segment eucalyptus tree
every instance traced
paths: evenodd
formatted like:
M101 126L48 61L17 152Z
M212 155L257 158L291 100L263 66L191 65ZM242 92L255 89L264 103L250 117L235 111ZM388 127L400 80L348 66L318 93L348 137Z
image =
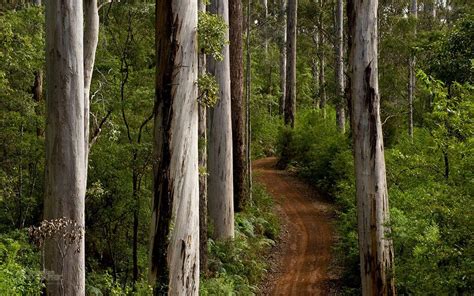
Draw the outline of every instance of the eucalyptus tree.
M200 273L205 274L208 269L207 259L208 247L208 237L207 233L208 229L207 216L207 206L208 202L207 195L207 122L207 105L199 103L198 119L199 155L199 167L200 171L199 176L199 229L200 237L199 235L200 243ZM200 43L200 50L198 58L198 70L200 78L206 76L206 55ZM201 17L206 11L206 0L198 0L198 9Z
M153 174L154 185L151 227L149 281L154 287L155 295L198 295L199 287L199 191L198 168L198 108L197 93L198 63L197 44L198 0L174 0L172 1L156 1L156 53L157 59L155 115L154 120L154 161Z
M287 4L287 0L280 0L280 9L279 20L281 24L282 28L282 33L280 45L280 89L281 93L279 105L280 107L280 113L283 114L285 106L286 84L286 80L287 60L286 48L287 38L287 31L286 29L287 25L286 10Z
M414 54L410 54L409 58L409 62L408 89L408 133L411 138L413 138L413 106L415 87L416 81L415 72L416 58ZM417 0L411 0L410 13L412 18L415 20L417 19L417 8L418 10ZM416 36L416 23L413 31Z
M210 110L209 119L209 133L208 170L209 174L208 181L208 205L209 215L213 224L214 230L214 235L216 239L230 239L234 237L234 191L233 187L232 134L231 109L231 83L229 45L227 44L223 47L222 54L223 59L219 61L210 56L207 62L208 72L214 75L219 86L219 102ZM228 26L229 23L229 16L228 1L224 0L213 0L208 8L209 12L219 15ZM227 25L225 29L225 39L229 40L229 29Z
M85 144L87 140L84 129L86 119L84 97L83 9L82 1L63 0L65 1L52 0L46 2L46 56L47 102L46 113L47 117L46 132L46 172L44 208L44 219L49 220L64 218L75 223L82 231L84 227L84 217L86 182L86 151ZM48 237L45 242L44 265L46 272L46 289L48 295L85 295L85 248L83 232L79 231L77 239L70 241L64 238L57 241ZM70 248L70 242L75 244Z
M336 52L336 65L335 69L336 75L336 119L339 130L343 133L345 132L345 105L344 88L345 86L344 79L344 27L343 0L336 0L336 15L335 19L336 35L336 40L335 44Z
M327 100L326 87L326 76L325 69L326 65L325 64L326 60L325 53L325 44L326 40L325 36L324 13L325 10L324 5L324 0L319 0L319 18L318 22L319 44L319 76L318 74L319 80L319 106L323 112L323 116L326 117L326 111L325 109Z
M244 130L243 77L244 72L243 63L243 34L242 29L243 19L242 0L229 0L229 26L230 48L230 70L231 90L232 132L233 154L234 207L234 211L241 211L246 202L247 196L245 182L246 178Z
M353 134L353 143L355 167L359 246L362 295L395 295L395 288L393 274L393 246L389 237L390 229L387 225L389 221L389 210L383 140L382 127L380 116L380 100L378 80L378 56L377 51L378 41L377 14L378 0L351 0L348 4L348 10L350 29L350 71L351 75L350 96L352 103L352 110L351 114Z
M297 24L297 0L288 2L287 11L287 58L287 70L285 102L284 115L284 119L285 125L289 125L293 128L294 127L296 107L296 41L297 32L296 28Z

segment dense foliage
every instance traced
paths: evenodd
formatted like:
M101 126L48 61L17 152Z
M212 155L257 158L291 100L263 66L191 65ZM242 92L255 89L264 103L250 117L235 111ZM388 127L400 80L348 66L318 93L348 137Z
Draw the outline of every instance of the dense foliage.
M474 182L474 97L474 17L470 1L450 1L451 8L439 7L437 21L430 17L428 1L421 1L418 20L406 16L407 4L398 0L380 3L380 43L379 70L392 232L395 249L395 274L399 293L407 295L467 295L473 291L474 249L473 242ZM155 54L154 43L154 1L112 1L100 9L101 28L91 95L91 146L86 204L87 293L91 295L148 295L152 292L146 282L151 195L152 116L154 100ZM336 128L334 107L335 95L332 1L325 1L321 8L309 0L301 0L299 6L297 76L297 119L294 131L284 127L279 105L281 99L279 58L282 41L281 8L271 4L267 16L261 2L253 2L250 25L251 81L250 115L253 158L279 154L284 144L289 144L289 167L333 197L338 206L338 241L336 254L343 268L344 292L355 294L359 292L359 281L353 161L350 132L341 135ZM44 99L32 97L35 81L44 71L44 12L42 8L19 4L0 7L0 295L40 295L42 288L41 250L30 242L26 229L42 221L44 161ZM206 295L253 294L266 270L263 254L278 236L278 222L272 211L271 200L259 186L254 189L253 200L244 211L236 215L236 238L234 242L209 241L210 273L202 277L201 294ZM219 48L228 41L223 39L224 24L220 18L201 13L199 27L200 49L220 59ZM418 72L414 106L415 131L413 140L407 134L407 101L408 57L416 55ZM203 75L199 81L201 103L211 107L218 98L218 89L214 79ZM323 54L326 61L325 80L321 85L317 66ZM325 41L318 46L314 37L322 23ZM323 110L316 109L323 93L327 95L327 108ZM134 268L140 272L134 279Z

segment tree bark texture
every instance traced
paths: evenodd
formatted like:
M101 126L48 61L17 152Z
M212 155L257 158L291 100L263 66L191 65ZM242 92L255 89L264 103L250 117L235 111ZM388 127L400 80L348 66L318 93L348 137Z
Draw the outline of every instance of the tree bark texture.
M336 5L337 5L336 10L336 68L336 116L337 126L340 132L345 133L345 110L344 83L344 52L343 25L344 21L343 6L343 0L337 0Z
M285 125L289 125L293 128L295 123L296 103L296 39L297 33L296 29L297 21L297 0L288 2L287 13L287 34L288 38L287 43L287 70L285 104L285 108L284 119Z
M156 49L157 57L155 114L154 123L154 156L153 167L154 183L151 226L149 279L154 288L155 295L198 295L199 287L199 191L198 168L198 122L197 81L198 76L197 31L198 4L197 0L156 1Z
M46 131L46 158L44 214L44 219L50 220L63 217L71 220L84 228L84 205L86 186L85 145L84 125L85 121L84 106L83 14L82 1L62 0L49 0L46 5L46 60L47 98L46 112L47 116ZM84 235L79 240L78 244L70 245L61 238L59 243L53 239L46 239L44 249L44 261L46 272L46 287L47 295L85 295L85 262Z
M198 126L199 148L199 166L202 171L199 176L199 222L200 231L199 229L200 237L200 274L206 274L208 269L208 237L207 233L208 229L207 216L207 203L208 205L207 196L207 108L204 104L199 104ZM200 51L198 61L199 75L203 76L206 72L206 55ZM199 0L199 12L206 12L206 5L204 0Z
M89 147L89 124L90 102L90 91L97 47L99 35L99 22L98 5L97 0L84 0L84 42L84 103L85 113L84 111L85 118L84 123L85 139L84 146L85 144L86 170L87 174Z
M380 117L380 101L378 85L377 28L377 16L378 0L349 0L348 8L350 17L351 50L350 54L351 76L352 121L356 183L360 264L362 291L362 295L395 295L395 289L392 271L393 265L393 252L392 241L387 237L391 229L385 224L389 222L389 210L385 166L382 127Z
M280 114L284 114L285 103L286 87L286 81L287 59L286 49L287 45L287 19L286 14L287 0L280 0L280 21L282 28L282 38L280 48L280 88L281 92L280 101L280 111L279 109Z
M223 49L223 60L219 62L210 57L207 62L208 71L214 75L219 85L219 100L216 106L210 110L209 126L208 181L208 207L209 213L214 229L214 237L217 239L232 239L234 235L233 166L231 110L231 95L229 45L225 45ZM229 24L228 3L226 0L213 0L209 8L210 12L220 15L224 20L226 24ZM226 40L230 39L228 29L225 35Z
M243 21L242 0L229 0L229 26L230 48L230 65L231 69L230 73L231 83L231 106L233 149L233 169L234 191L234 209L237 213L242 210L247 200L247 192L245 184L246 176L245 153L244 128L243 89L243 76L244 72L243 63L243 46L242 25Z
M250 45L251 25L251 11L252 0L248 0L247 7L247 17L246 21L247 25L246 38L246 96L246 102L245 106L246 110L246 131L245 135L246 139L246 156L247 172L248 194L249 201L253 200L252 199L253 185L252 175L251 154L251 116L250 112L251 102L251 49Z

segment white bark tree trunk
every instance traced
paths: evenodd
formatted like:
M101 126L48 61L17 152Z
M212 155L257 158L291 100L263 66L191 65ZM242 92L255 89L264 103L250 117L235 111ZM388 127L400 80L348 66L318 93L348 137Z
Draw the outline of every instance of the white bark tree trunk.
M348 6L350 18L352 42L350 55L351 79L352 120L356 182L359 244L362 291L362 295L395 295L395 290L393 276L393 250L392 243L388 236L391 229L386 225L389 221L389 210L385 166L382 127L380 117L380 101L378 85L377 30L377 16L378 0L352 0Z
M208 58L208 71L215 76L219 86L219 100L216 106L210 110L209 126L208 179L208 205L209 213L214 229L214 235L216 239L232 239L234 235L233 172L232 149L231 106L230 65L229 49L229 45L225 45L223 49L223 61L216 61L212 58ZM228 1L224 0L213 0L209 8L209 12L219 14L224 20L226 24L229 24L228 10ZM229 34L228 29L224 37L228 40Z
M343 7L343 0L337 0L336 5L336 47L336 98L336 119L338 128L343 134L345 131L345 115L344 78L344 54L343 25L344 20Z
M83 17L82 1L62 0L49 0L46 4L46 62L47 94L46 155L46 172L44 210L44 219L48 220L63 217L74 221L80 226L84 227L84 203L86 187L85 146L84 123L85 118L84 111ZM47 295L85 295L85 261L84 236L77 245L69 246L65 243L60 243L63 247L59 248L55 241L47 239L45 243L44 266L47 271L46 278Z
M155 295L198 295L199 287L199 191L198 168L198 123L197 78L198 70L197 31L198 0L174 0L172 1L156 1L156 50L157 54L156 95L154 126L154 186L151 227L149 279L155 290Z
M84 0L84 109L85 107L84 113L85 117L84 121L85 151L85 157L86 173L87 173L89 146L89 124L90 102L90 90L95 60L95 56L99 37L99 22L98 5L97 0Z

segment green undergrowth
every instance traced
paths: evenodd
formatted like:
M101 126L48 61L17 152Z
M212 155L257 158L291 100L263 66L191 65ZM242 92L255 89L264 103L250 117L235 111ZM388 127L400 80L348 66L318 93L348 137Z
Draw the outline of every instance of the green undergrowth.
M395 273L398 295L468 295L474 290L474 240L472 234L474 222L471 216L474 211L473 154L474 142L470 136L467 140L446 136L440 132L438 125L428 125L424 128L416 128L413 140L407 137L398 137L386 148L385 153L391 218L390 223L395 254ZM328 110L326 119L318 110L307 110L299 113L294 131L285 128L280 131L280 147L285 143L289 143L289 166L307 180L330 194L337 206L337 230L339 239L335 247L336 257L343 268L342 277L342 295L360 295L360 287L354 169L349 135L342 135L337 132L335 125L335 116L333 110ZM443 149L447 149L449 157L449 177L445 177L445 164L443 160ZM461 119L455 123L466 131L471 132L471 121ZM472 106L458 111L460 115L473 111Z
M280 231L278 218L273 209L273 200L261 185L257 184L253 189L253 199L245 208L241 213L237 213L235 217L235 240L223 242L219 242L209 239L209 261L210 277L201 279L201 286L200 295L253 295L257 293L258 289L258 285L267 271L268 265L264 256L270 247L274 245Z

